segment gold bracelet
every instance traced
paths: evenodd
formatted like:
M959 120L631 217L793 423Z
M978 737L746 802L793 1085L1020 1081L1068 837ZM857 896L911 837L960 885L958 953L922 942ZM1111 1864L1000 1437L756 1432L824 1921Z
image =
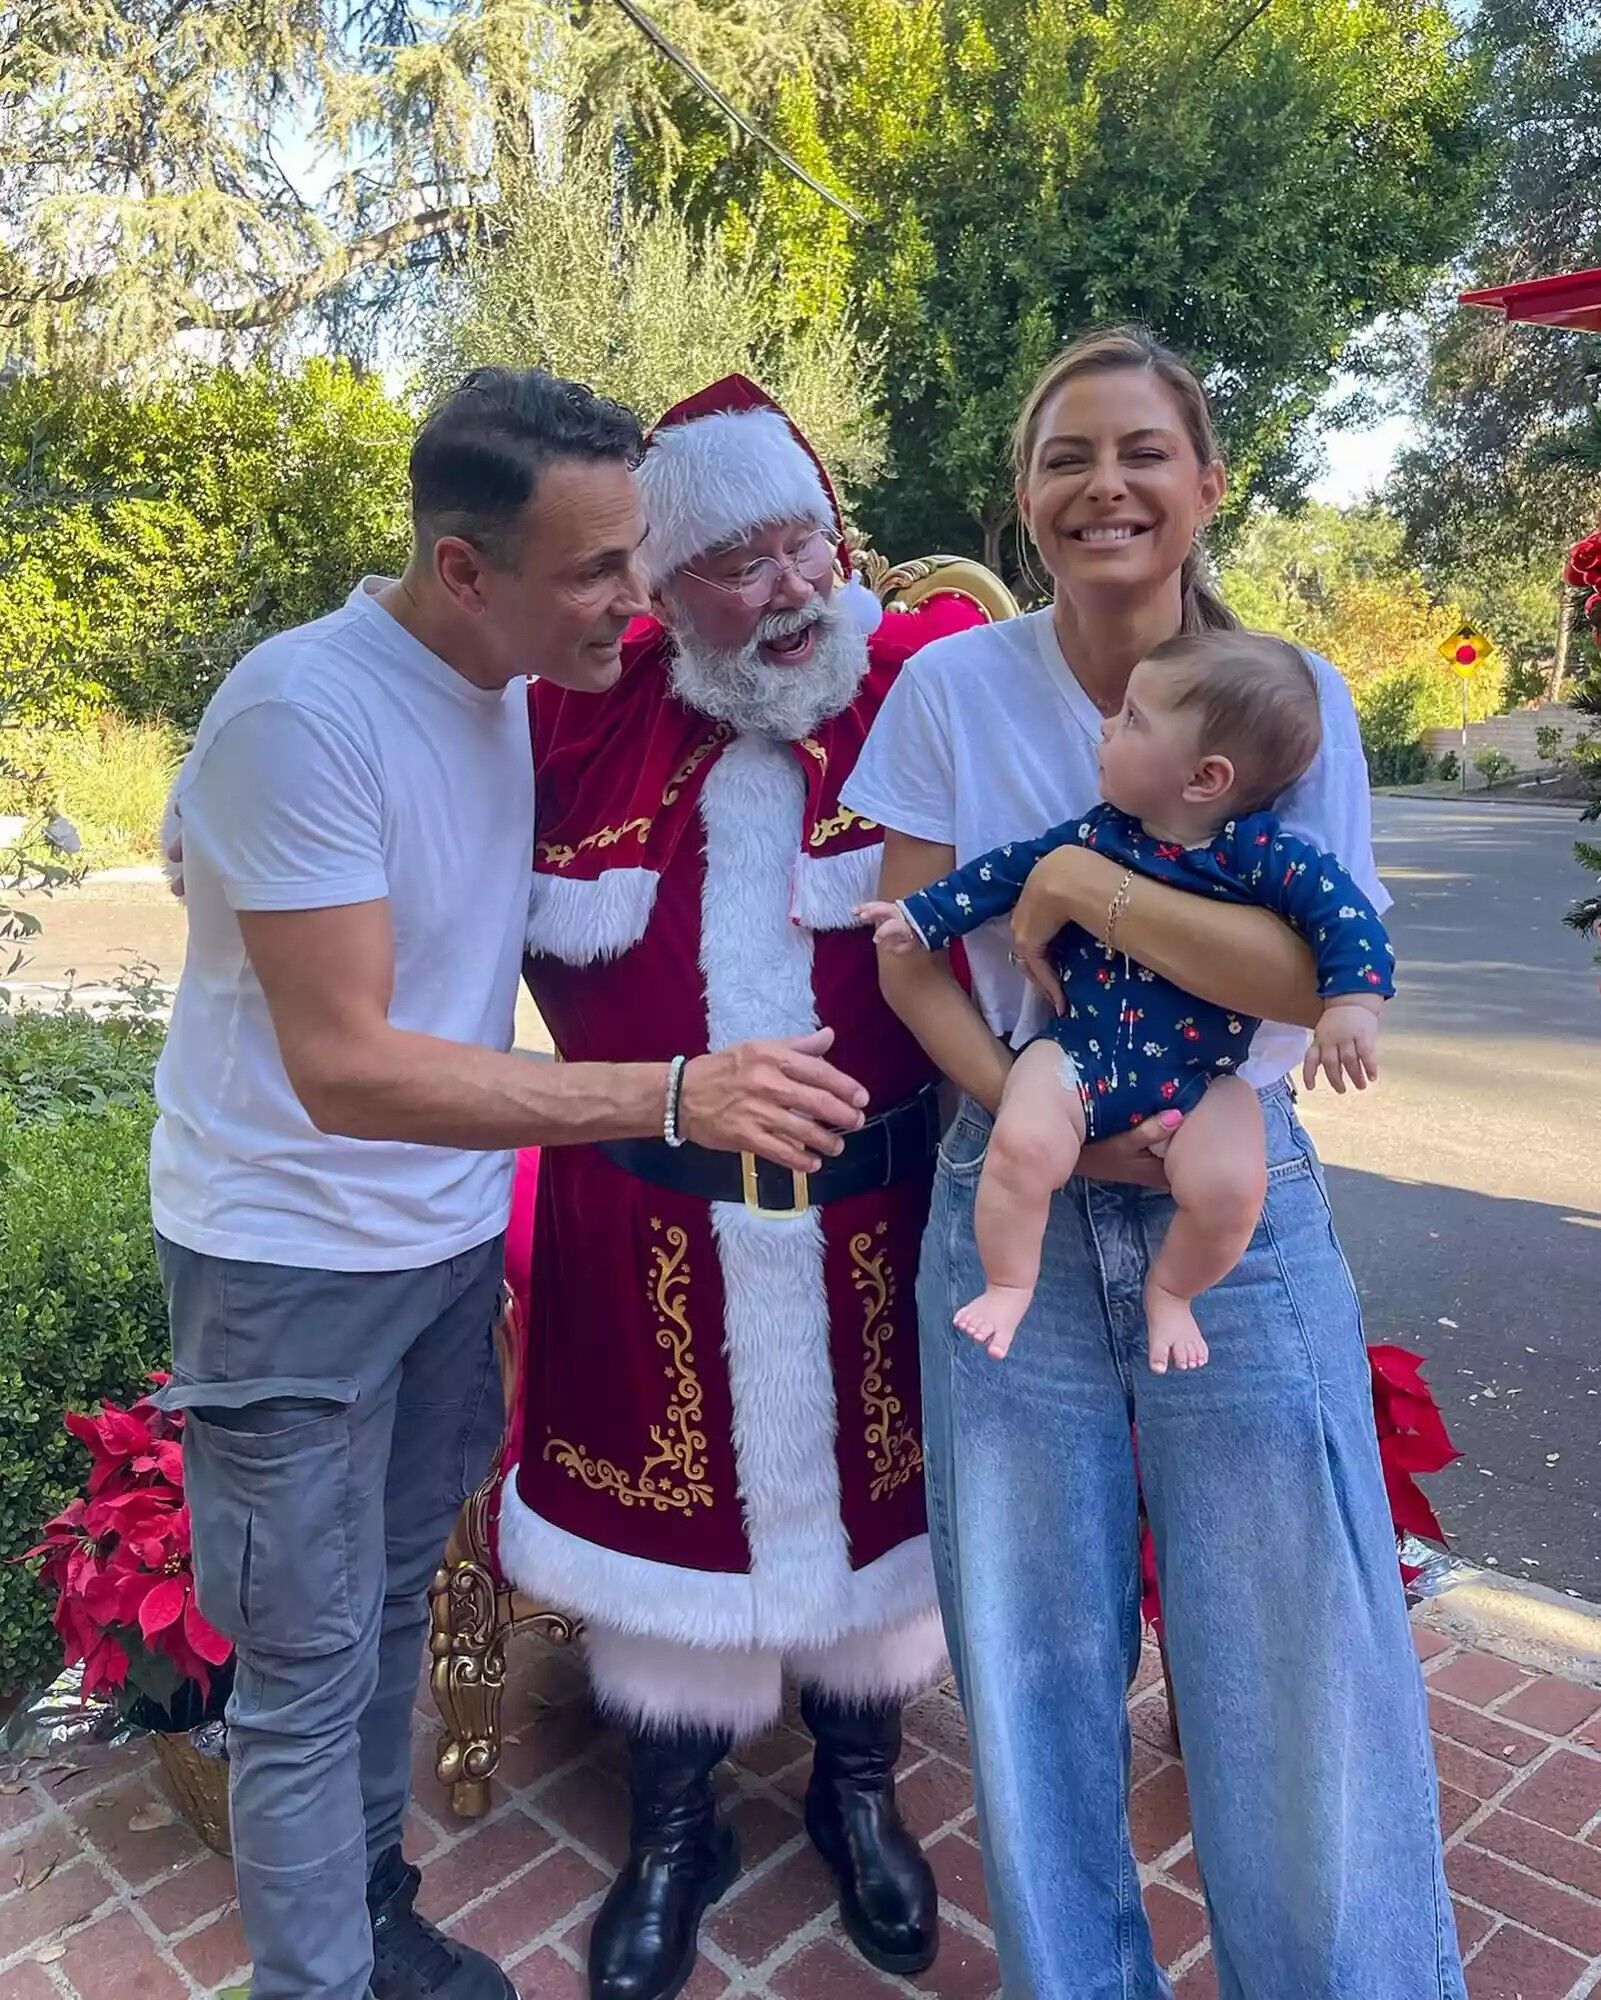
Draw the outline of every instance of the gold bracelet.
M1108 908L1104 943L1108 952L1115 951L1115 937L1118 924L1128 905L1132 882L1137 871L1130 867L1124 874L1115 891Z

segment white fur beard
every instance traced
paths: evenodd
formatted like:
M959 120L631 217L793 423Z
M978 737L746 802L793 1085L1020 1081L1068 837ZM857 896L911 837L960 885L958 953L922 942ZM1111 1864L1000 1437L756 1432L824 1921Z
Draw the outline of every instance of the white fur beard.
M796 613L780 613L762 621L755 640L740 650L702 648L687 629L687 619L675 634L677 651L672 670L672 690L686 705L745 734L797 742L824 721L842 712L854 698L868 667L867 642L859 624L840 609L830 607ZM790 634L808 623L815 625L814 651L805 666L785 667L764 661L758 649L765 640Z

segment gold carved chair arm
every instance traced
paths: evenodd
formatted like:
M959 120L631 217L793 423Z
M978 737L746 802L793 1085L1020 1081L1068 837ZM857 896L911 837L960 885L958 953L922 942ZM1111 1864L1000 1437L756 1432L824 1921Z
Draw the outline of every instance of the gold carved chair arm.
M1005 582L985 565L973 559L940 554L925 556L894 565L871 548L863 547L852 552L852 565L858 577L890 609L913 610L928 597L949 592L974 601L992 622L1017 616L1022 608Z

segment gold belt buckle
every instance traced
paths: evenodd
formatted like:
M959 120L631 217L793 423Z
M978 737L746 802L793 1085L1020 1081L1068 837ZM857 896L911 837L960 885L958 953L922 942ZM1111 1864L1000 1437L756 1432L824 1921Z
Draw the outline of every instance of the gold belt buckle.
M791 1170L794 1205L788 1209L768 1207L760 1199L757 1158L752 1152L742 1152L740 1156L744 1205L753 1212L776 1218L794 1217L807 1212L811 1206L808 1175L799 1170Z

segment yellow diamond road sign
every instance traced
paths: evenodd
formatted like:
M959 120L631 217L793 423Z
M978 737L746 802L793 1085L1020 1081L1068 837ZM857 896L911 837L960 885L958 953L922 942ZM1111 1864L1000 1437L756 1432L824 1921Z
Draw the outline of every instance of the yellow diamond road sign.
M1464 625L1438 646L1439 653L1454 670L1465 679L1471 678L1488 655L1495 650L1494 641L1471 625Z

